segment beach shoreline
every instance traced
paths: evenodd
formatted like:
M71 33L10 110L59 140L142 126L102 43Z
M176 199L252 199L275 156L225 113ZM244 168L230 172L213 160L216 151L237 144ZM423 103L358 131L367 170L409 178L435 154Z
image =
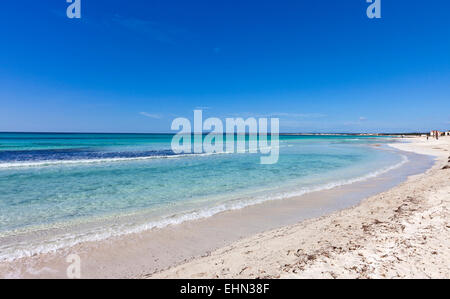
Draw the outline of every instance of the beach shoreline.
M194 274L180 270L185 262L208 266L210 262L205 260L215 256L215 253L236 243L244 242L253 238L272 234L274 230L287 229L325 217L334 217L336 210L353 209L357 208L362 200L394 188L412 174L419 174L430 167L427 158L416 154L431 155L429 151L410 153L412 160L423 159L416 168L393 170L379 177L327 190L315 192L296 198L265 202L238 210L224 212L205 219L201 219L159 229L142 232L95 242L88 242L47 254L40 254L10 262L0 262L0 277L9 278L65 278L67 265L65 258L74 253L82 257L82 278L140 278L144 277L195 278L252 278L256 275L249 275L244 271L238 275L230 274L205 273L204 275ZM408 151L408 144L390 145L402 151ZM230 262L239 264L241 258L239 254ZM191 270L197 268L188 266Z
M357 205L331 214L253 236L239 241L215 251L206 256L149 276L151 278L330 278L450 278L450 168L450 138L442 138L438 140L427 140L423 138L410 138L408 143L390 144L397 149L435 157L435 165L424 173L411 176L404 182L389 190L367 198Z

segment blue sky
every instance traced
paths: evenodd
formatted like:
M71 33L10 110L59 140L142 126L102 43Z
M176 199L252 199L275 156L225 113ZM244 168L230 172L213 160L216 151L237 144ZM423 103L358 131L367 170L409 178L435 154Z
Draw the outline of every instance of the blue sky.
M382 19L368 19L365 12L368 5L365 0L270 0L178 0L122 0L82 0L82 19L68 19L65 14L67 4L65 0L2 1L0 12L0 131L123 132L170 132L171 121L178 116L191 117L195 108L203 108L205 117L271 116L280 118L281 132L383 132L426 131L432 129L450 129L450 1L382 0Z

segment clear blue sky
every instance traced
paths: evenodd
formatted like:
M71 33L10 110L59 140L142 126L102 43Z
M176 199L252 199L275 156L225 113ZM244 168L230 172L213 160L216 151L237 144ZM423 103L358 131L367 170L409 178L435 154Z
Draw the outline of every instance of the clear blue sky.
M382 0L382 20L369 20L365 13L368 5L365 0L201 0L122 0L82 0L82 17L79 21L65 16L66 0L25 0L21 1L1 1L0 13L0 131L143 132L170 132L171 121L178 116L192 117L192 109L203 106L205 117L276 116L281 118L281 130L285 132L332 132L425 131L431 129L450 129L450 1Z

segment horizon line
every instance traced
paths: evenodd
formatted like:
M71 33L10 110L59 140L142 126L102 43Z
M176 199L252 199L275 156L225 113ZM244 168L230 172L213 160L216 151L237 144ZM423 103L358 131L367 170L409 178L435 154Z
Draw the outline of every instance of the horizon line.
M0 134L123 134L136 135L140 134L149 135L175 135L179 133L175 132L83 132L69 131L65 132L49 131L0 131ZM432 130L425 132L416 131L400 132L376 132L378 133L370 132L280 132L279 135L397 135L420 134L427 134ZM202 132L202 134L208 134L212 132ZM222 134L227 134L227 131ZM268 135L272 132L267 132ZM195 134L193 131L191 134ZM247 135L250 133L244 133Z

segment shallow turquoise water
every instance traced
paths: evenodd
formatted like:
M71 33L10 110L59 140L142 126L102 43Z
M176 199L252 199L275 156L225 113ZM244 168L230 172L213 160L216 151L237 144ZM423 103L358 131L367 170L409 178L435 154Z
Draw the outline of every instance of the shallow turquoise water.
M260 165L259 154L222 154L207 156L184 156L173 159L161 158L174 155L170 150L171 135L109 134L0 134L0 233L34 226L100 217L145 211L154 211L153 215L165 216L197 209L212 208L231 200L235 203L242 199L277 197L282 192L303 192L335 182L342 183L386 168L402 161L398 154L366 146L372 143L382 143L385 139L381 138L316 136L281 136L279 163L272 165ZM53 160L54 164L28 164ZM118 157L126 160L114 161ZM90 160L99 162L89 164ZM75 164L63 164L68 161Z

